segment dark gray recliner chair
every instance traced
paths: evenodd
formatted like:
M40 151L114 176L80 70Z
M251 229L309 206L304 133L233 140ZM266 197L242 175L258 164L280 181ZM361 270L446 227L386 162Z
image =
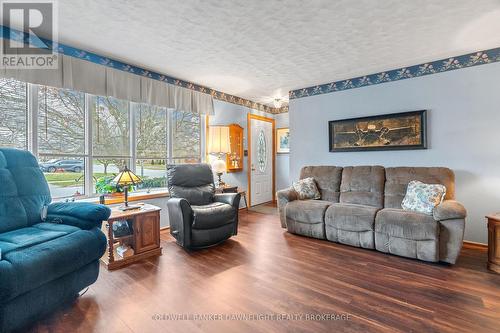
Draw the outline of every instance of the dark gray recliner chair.
M238 220L238 212L240 200L240 194L234 193L215 194L215 188L212 170L208 164L179 164L177 165L168 165L167 170L168 186L170 194L170 198L167 203L170 225L170 232L179 245L187 249L198 249L216 245L237 234Z

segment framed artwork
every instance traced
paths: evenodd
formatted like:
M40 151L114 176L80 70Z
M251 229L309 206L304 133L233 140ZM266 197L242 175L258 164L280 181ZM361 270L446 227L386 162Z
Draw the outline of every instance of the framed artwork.
M277 147L276 152L279 153L289 153L290 151L289 138L289 128L278 128L276 131L276 141Z
M419 111L405 112L366 117L337 120L329 121L329 152L369 151L386 150L427 149L426 130L426 110Z

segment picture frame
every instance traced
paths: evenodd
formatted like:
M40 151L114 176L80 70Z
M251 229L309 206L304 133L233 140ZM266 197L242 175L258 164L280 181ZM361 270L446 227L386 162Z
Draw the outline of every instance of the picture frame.
M385 114L374 116L352 118L329 121L329 152L335 152L375 151L400 150L427 149L427 110L419 110L417 111Z
M290 153L290 145L289 128L277 128L276 131L276 152L279 154L286 154Z

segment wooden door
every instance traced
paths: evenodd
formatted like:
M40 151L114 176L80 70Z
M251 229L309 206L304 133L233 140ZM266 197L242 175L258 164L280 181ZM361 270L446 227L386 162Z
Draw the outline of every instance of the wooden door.
M137 216L135 220L134 227L135 255L150 250L158 248L160 245L160 240L159 229L160 225L159 212L151 212L153 213L142 214Z
M248 122L249 166L250 207L267 202L272 201L274 197L274 172L275 168L274 161L275 153L274 120L260 116L249 114Z

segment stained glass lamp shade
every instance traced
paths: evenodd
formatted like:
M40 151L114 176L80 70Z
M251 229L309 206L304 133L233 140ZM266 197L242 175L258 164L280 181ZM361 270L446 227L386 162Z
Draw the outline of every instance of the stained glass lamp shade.
M131 185L136 185L142 182L141 178L136 175L126 166L113 180L113 183L117 186L122 186L124 189L124 205L118 208L122 210L127 210L139 208L139 206L130 206L128 203L128 187Z

